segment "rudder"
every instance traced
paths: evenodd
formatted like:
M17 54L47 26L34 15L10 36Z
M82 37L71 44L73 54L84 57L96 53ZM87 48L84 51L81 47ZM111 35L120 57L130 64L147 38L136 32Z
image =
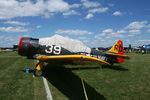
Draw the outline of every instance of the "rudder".
M114 46L108 51L111 53L112 53L120 55L124 55L123 42L120 40L118 40ZM124 58L120 57L117 57L117 63L121 63L124 62Z

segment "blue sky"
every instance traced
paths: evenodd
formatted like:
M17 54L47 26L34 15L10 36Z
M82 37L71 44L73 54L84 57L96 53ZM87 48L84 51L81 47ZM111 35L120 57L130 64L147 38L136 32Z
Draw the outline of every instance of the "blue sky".
M122 40L127 47L130 43L132 46L136 46L146 44L150 44L150 0L0 0L0 47L8 47L14 44L18 44L20 37L25 36L37 38L49 37L55 34L58 34L67 37L80 40L85 44L90 47L107 47L111 46L118 40Z

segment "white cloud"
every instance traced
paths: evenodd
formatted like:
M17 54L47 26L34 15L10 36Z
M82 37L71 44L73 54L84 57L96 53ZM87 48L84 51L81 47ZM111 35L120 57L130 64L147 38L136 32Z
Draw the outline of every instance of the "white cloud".
M55 15L54 14L54 13L45 12L43 16L43 17L47 19Z
M58 34L62 34L75 35L82 35L93 34L93 32L89 32L86 30L58 30L54 33Z
M150 33L150 29L149 29L145 32Z
M0 19L9 19L17 17L34 16L39 16L41 15L47 18L48 18L52 15L57 13L61 13L66 12L73 8L77 8L80 7L80 4L73 4L71 5L66 2L62 0L37 0L37 1L33 3L31 0L21 1L21 2L17 0L0 0Z
M37 30L38 29L42 27L39 25L36 26Z
M148 39L141 39L137 40L135 40L135 41L131 43L138 46L146 45L150 43L150 40Z
M19 37L18 36L16 37L6 36L2 36L1 34L0 39L0 47L13 47L14 44L18 44L19 42Z
M146 27L149 28L150 28L150 24Z
M69 4L68 3L63 1L64 0L48 0L47 3L48 11L51 12L63 12L69 10Z
M81 0L81 2L82 2L84 7L87 8L93 7L97 7L101 5L99 2L95 2L86 0Z
M109 47L114 45L116 41L115 41L111 39L106 39L104 40L102 39L98 42L97 43L95 46L96 48L96 46L99 47Z
M116 11L112 14L115 16L121 16L123 14L119 11Z
M111 32L113 33L109 33L107 36L107 38L121 38L126 37L124 35L116 33L117 32Z
M116 32L120 34L121 33L126 33L126 31L124 30L119 30Z
M89 39L87 37L79 37L78 39L82 40Z
M97 8L91 9L87 12L92 13L102 13L106 12L109 8L107 7L103 7L105 8Z
M138 42L150 42L150 40L138 40Z
M95 35L94 38L98 39L102 39L101 34L97 35Z
M45 6L43 0L39 0L35 3L32 3L32 2L28 0L28 1L21 2L14 0L1 0L0 3L0 19L7 19L16 17L31 16L36 16L41 14L45 10Z
M106 34L107 33L102 33L97 36L105 36Z
M70 8L78 8L82 5L80 4L74 4L70 5Z
M129 33L133 35L140 34L141 32L141 30L130 30Z
M133 22L126 26L125 28L115 31L113 29L109 28L102 31L101 34L95 36L95 38L100 39L105 36L107 38L115 38L113 37L123 38L129 36L129 37L141 34L142 32L142 28L148 28L148 24L147 26L148 22L146 21L140 21L142 22L138 21L134 21L136 22ZM146 29L148 30L145 32L150 33L150 29Z
M88 40L83 40L84 43L88 43L90 41Z
M129 37L135 36L132 34L128 34L128 38Z
M91 19L94 15L90 13L84 18L87 19Z
M129 25L124 28L127 29L140 29L146 27L146 24L149 22L145 21L141 21L141 22L136 21L129 24Z
M15 33L16 32L27 32L31 29L26 29L22 27L0 27L0 31L5 32Z
M148 21L137 21L133 22L126 26L125 28L115 31L113 29L109 28L102 31L101 34L96 35L95 38L100 39L104 37L105 35L105 38L111 38L115 37L122 38L129 36L129 37L141 34L143 30L142 29L142 28L146 28L144 29L148 28L149 24L148 25ZM146 32L149 33L150 33L150 29L147 29Z
M109 33L113 32L113 29L106 29L102 31L104 32L102 33Z
M105 36L107 38L122 38L126 36L124 35L120 34L126 32L123 30L119 30L116 32L112 30L114 29L106 29L104 30L103 30L101 34L95 35L95 38L98 39L103 39L101 38Z
M75 15L79 15L81 14L73 10L71 10L63 13L64 16Z
M8 24L15 25L21 25L22 26L29 25L29 23L22 22L16 21L7 21L5 22L4 23L4 24Z
M149 24L147 21L137 21L133 22L128 25L124 28L116 30L116 31L110 28L102 30L101 33L102 34L95 35L94 38L100 41L100 40L104 39L107 40L112 40L117 38L118 39L122 38L125 39L129 38L127 39L131 40L130 39L129 37L138 35L138 38L138 40L137 40L132 41L126 41L127 44L138 45L142 45L148 43L146 42L150 42L150 40L146 39L148 40L141 39L141 40L140 39L139 35L140 36L141 36L140 34L145 30L147 30L144 32L150 33L150 29L148 28ZM106 43L109 45L110 45L110 42L107 41ZM145 29L143 29L144 27ZM137 41L139 40L140 40L140 41ZM103 43L102 45L104 45Z
M131 37L136 35L141 34L141 30L135 30L137 29L133 30L129 30L129 32L128 36Z

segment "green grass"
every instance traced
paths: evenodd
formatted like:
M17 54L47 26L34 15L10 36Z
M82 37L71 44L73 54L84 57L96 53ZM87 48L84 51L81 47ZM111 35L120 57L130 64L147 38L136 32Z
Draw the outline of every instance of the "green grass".
M15 53L17 52L4 52L0 53L0 100L44 100L44 99L46 100L46 96L44 87L43 82L41 78L32 78L32 74L28 74L28 75L23 71L27 68L34 68L35 62L36 61L25 59L27 58L19 56Z
M126 60L125 63L119 64L115 64L114 67L106 66L101 66L97 64L75 65L49 64L45 64L44 69L45 73L44 77L46 77L51 90L52 94L54 100L85 100L85 99L81 82L81 77L84 81L84 82L89 100L148 100L150 97L150 60L150 55L144 55L132 53L128 55L132 58L130 60ZM41 77L32 78L33 73L27 74L23 71L27 68L33 69L37 61L27 59L24 57L18 56L16 52L2 52L0 55L0 100L42 100L46 99L46 95L44 86L43 81ZM80 66L80 71L79 69Z

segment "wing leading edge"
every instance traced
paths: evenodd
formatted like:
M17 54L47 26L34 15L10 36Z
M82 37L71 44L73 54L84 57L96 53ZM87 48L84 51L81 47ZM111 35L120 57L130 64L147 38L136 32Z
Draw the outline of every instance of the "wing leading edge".
M88 56L82 55L62 55L54 56L50 56L40 55L42 56L38 56L36 59L41 61L48 62L51 60L74 60L87 61L91 61L92 62L106 64L111 64L103 60L96 58Z

